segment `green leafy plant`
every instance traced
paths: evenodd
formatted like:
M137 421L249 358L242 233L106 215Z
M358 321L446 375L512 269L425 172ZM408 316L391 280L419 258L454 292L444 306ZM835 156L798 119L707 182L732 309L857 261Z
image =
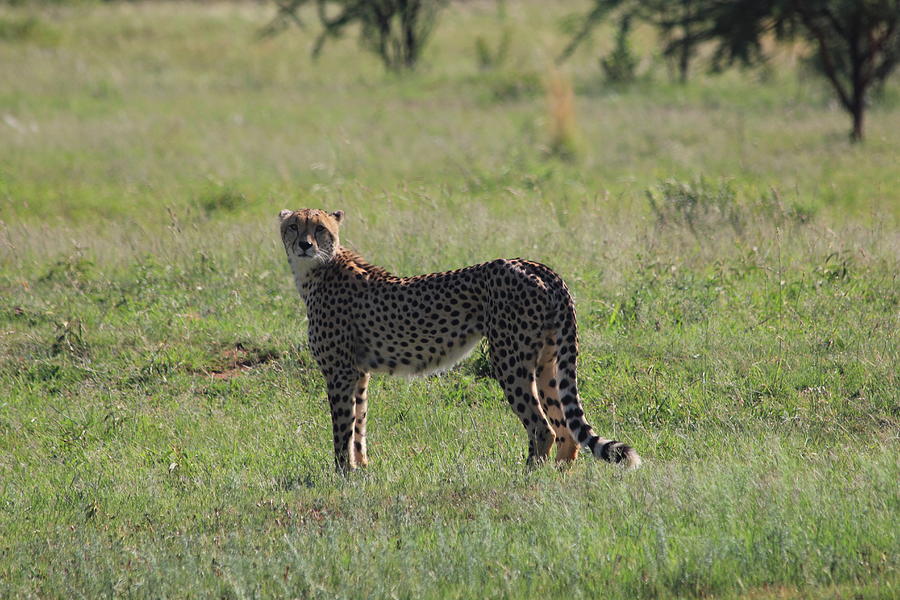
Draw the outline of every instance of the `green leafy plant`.
M628 38L631 27L631 17L627 15L620 20L617 31L614 49L610 54L600 60L600 64L605 76L606 82L614 84L625 84L632 83L636 78L638 60L631 48Z

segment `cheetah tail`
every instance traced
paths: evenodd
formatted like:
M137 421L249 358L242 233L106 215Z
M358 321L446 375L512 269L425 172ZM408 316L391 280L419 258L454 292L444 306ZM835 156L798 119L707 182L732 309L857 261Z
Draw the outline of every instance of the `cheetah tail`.
M560 399L567 427L580 446L590 451L595 457L611 463L622 464L628 469L635 469L641 465L641 458L633 448L619 441L606 439L597 435L585 419L582 403L577 389L576 363L578 354L574 303L564 287L565 295L562 321L559 325L557 341Z
M623 463L625 468L629 470L638 468L642 462L641 458L633 448L621 442L613 440L606 440L598 436L593 436L585 446L590 449L595 457L614 463Z

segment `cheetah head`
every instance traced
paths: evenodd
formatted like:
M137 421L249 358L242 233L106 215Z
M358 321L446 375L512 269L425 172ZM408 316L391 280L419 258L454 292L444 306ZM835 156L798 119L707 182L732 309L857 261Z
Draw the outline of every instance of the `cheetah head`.
M329 213L318 209L302 209L297 211L283 210L279 213L281 235L288 258L293 263L305 263L309 260L309 267L329 261L339 249L339 226L344 216L343 210Z

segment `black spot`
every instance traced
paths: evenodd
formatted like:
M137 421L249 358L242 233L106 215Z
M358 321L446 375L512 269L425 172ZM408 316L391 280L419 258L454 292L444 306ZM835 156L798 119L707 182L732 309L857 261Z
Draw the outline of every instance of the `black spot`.
M576 406L568 409L565 414L567 419L580 419L584 414L581 408Z

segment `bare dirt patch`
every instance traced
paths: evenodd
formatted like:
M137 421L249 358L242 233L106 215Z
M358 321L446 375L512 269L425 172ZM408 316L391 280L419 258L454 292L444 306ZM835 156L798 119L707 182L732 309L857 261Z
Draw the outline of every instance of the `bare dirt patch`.
M253 368L280 359L280 354L277 350L260 348L238 342L233 348L227 348L222 352L223 366L218 369L210 371L209 375L215 379L229 379L240 375Z

